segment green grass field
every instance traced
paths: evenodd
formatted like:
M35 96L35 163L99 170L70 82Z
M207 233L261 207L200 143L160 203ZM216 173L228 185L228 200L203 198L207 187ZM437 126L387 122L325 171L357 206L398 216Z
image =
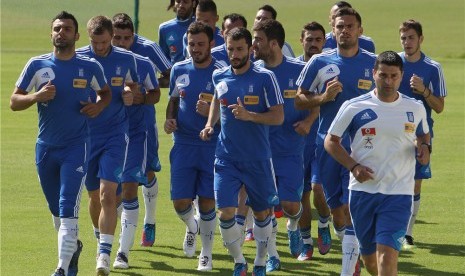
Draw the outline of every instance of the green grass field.
M401 253L399 263L399 275L465 275L465 271L464 138L464 60L465 56L464 17L464 0L436 1L432 0L388 1L353 0L352 4L362 15L365 34L373 38L378 52L386 50L401 51L398 35L398 26L403 20L414 18L422 21L425 39L422 48L424 52L443 65L448 91L444 113L436 116L432 179L424 183L422 195L422 206L414 233L418 245L415 250ZM78 47L89 44L84 26L90 17L100 14L111 16L115 13L123 11L133 15L133 1L111 0L92 1L88 0L72 1L44 0L40 1L4 0L1 4L1 229L1 275L49 275L55 269L57 256L56 235L53 229L51 217L38 182L34 161L34 146L37 133L37 113L35 107L22 112L12 112L9 108L9 98L19 74L30 57L51 51L50 35L50 19L62 9L75 14L79 21L81 36ZM168 154L172 144L171 137L161 132L160 137L160 153L163 169L158 175L160 186L157 214L158 227L156 245L151 248L139 247L140 226L130 258L131 269L124 271L112 271L112 275L201 275L196 271L197 259L183 258L182 243L185 228L176 215L169 199L169 169ZM278 9L278 18L286 28L288 41L297 54L301 53L299 41L301 27L307 22L315 20L327 26L328 11L334 1L298 0L271 0L266 2ZM291 258L287 248L287 234L282 230L278 235L278 245L284 270L272 275L339 275L341 264L340 243L336 240L330 254L322 256L315 252L312 262L301 263ZM157 31L160 23L173 17L173 12L166 12L167 0L142 0L140 6L140 34L158 42ZM80 260L80 275L94 275L96 244L87 210L87 199L84 194L81 206L80 235L85 247ZM227 13L234 12L242 13L248 19L250 28L256 11L265 1L237 1L216 0L221 18ZM214 269L211 275L231 275L232 261L222 244L220 236L217 230L214 253ZM164 89L162 100L157 104L159 125L163 124L168 92ZM254 243L245 243L246 260L253 263ZM280 229L284 230L285 221L280 219ZM314 224L313 235L316 236L316 224ZM144 217L141 209L140 223Z

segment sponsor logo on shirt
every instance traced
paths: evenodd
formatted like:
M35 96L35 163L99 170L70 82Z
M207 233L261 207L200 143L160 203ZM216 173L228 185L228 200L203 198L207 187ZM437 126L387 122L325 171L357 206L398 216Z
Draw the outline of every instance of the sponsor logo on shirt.
M244 96L244 104L247 105L255 105L259 104L259 96L253 96L248 95Z
M376 134L376 129L374 128L361 128L362 136L375 136Z
M177 86L181 88L181 87L185 87L189 86L190 82L190 80L188 74L183 74L178 77L177 78L175 82Z
M204 92L203 92L199 94L199 99L207 102L210 103L212 102L213 96L212 94Z
M176 53L177 49L175 45L171 45L169 48L171 53Z
M361 117L360 119L363 120L370 120L371 118L371 116L367 113L369 112L365 112Z
M86 88L87 86L87 80L85 79L73 79L73 87L76 88Z
M295 90L284 90L283 97L286 98L295 98L296 96L297 91Z
M404 126L405 133L414 133L415 131L415 124L413 123L405 123Z
M221 99L220 100L220 104L223 106L228 106L228 102L227 99L223 98Z
M219 98L223 95L228 91L228 87L226 83L227 82L221 81L223 82L218 83L218 85L216 85L216 90L218 94L218 98Z
M53 68L46 67L48 68L42 68L38 70L35 74L35 76L37 76L39 80L38 83L38 87L39 87L44 84L51 80L53 80L55 79L55 75L52 69Z
M112 78L111 79L111 86L122 86L123 84L123 78L121 77L114 77Z
M180 98L184 98L186 94L186 91L184 89L180 89L179 92Z
M358 82L358 88L361 89L367 90L371 89L372 85L372 81L368 80L359 79Z
M365 143L364 148L369 149L373 149L373 145L372 140L375 139L371 136L367 136L365 139Z

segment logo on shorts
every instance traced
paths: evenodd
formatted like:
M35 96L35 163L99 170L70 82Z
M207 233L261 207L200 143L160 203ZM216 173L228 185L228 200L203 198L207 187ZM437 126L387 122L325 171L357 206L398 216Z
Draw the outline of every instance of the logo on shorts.
M84 170L82 166L80 166L75 170L80 173L84 173Z

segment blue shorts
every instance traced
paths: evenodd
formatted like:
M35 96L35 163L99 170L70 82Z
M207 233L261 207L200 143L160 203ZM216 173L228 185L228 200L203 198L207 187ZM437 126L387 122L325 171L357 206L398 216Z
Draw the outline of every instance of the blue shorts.
M308 148L309 148L313 149L307 153L307 149L307 146L304 152L305 153L304 158L304 187L303 191L308 192L312 190L312 183L321 183L319 174L318 169L318 165L316 155L316 144L315 146L309 147Z
M213 181L213 166L215 158L215 147L209 146L183 145L175 143L170 153L171 173L171 186L170 188L172 200L185 199L194 199L196 196L213 199L214 198Z
M316 150L318 167L319 174L320 178L324 191L327 203L330 208L334 209L348 203L348 197L349 171L329 155L324 149L323 145L318 145Z
M248 196L248 203L254 211L263 211L272 207L279 203L275 182L273 168L271 160L248 162L230 161L218 158L215 159L214 183L215 199L218 208L238 207L238 194L243 182Z
M145 174L146 159L147 153L147 146L146 142L147 132L139 132L129 136L128 153L126 159L126 164L124 165L124 169L121 182L124 183L139 183L145 185L147 182L147 178Z
M54 147L40 144L36 144L36 154L35 161L41 186L51 212L54 216L64 218L77 218L79 211L81 195L86 176L88 163L88 143L84 142L81 144L63 147Z
M350 198L349 207L356 236L360 244L360 251L362 255L370 255L376 252L376 245L380 244L388 246L400 251L407 228L411 213L413 198L411 195L387 195L378 193L374 194L358 191L350 191Z
M275 174L276 182L278 190L279 200L281 201L300 202L302 197L304 180L303 160L303 156L299 155L293 156L287 156L273 157L273 166Z
M147 128L147 158L146 171L151 171L158 172L161 170L161 166L158 153L159 146L158 135L158 131L156 125L148 125Z
M86 187L88 191L94 191L100 188L100 179L102 179L116 183L120 183L126 160L129 138L126 133L121 133L121 134L98 139L91 138L91 147L87 178L86 183Z

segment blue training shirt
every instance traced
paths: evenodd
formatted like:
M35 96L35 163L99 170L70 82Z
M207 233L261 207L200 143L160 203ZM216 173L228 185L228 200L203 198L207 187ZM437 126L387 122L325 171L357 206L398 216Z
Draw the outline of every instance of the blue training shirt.
M232 104L237 104L237 98L239 97L247 110L252 112L263 113L268 111L271 106L283 104L280 87L274 73L251 62L250 68L243 74L237 75L233 72L231 66L216 70L213 74L213 81L215 88L215 98L220 101L221 119L221 130L216 149L216 156L225 160L238 161L263 161L271 158L271 152L269 140L269 126L248 121L243 121L235 118L231 110L228 106Z
M87 139L88 135L88 117L80 113L80 109L84 106L80 102L87 102L92 92L101 90L106 84L106 80L104 75L102 66L93 59L77 54L69 60L58 60L53 53L50 53L31 58L25 66L19 78L16 83L17 87L27 92L33 91L32 90L38 91L50 80L56 89L56 94L54 99L44 103L37 103L38 115L38 124L39 130L37 139L37 143L52 146L67 146L81 143Z
M166 71L172 67L171 63L165 55L159 45L152 41L142 36L135 34L134 37L134 43L131 45L130 50L131 51L142 56L147 57L154 63L158 72L162 73Z
M173 66L170 78L170 88L169 97L179 97L179 107L177 115L177 129L173 134L173 138L174 142L180 144L204 146L215 146L220 128L218 123L214 128L215 134L212 136L210 141L202 141L199 136L200 131L204 129L208 117L204 117L196 112L196 105L198 100L201 99L209 103L213 101L214 88L212 80L213 71L223 66L214 59L207 68L196 68L191 58L188 59L177 63Z
M425 86L427 86L433 95L439 97L446 97L447 93L443 71L441 65L428 57L423 53L421 53L421 58L416 62L410 62L406 60L404 51L403 53L399 53L403 61L404 69L403 77L399 89L400 92L408 96L422 101L426 111L430 134L433 138L433 127L434 121L432 118L432 110L422 95L414 93L410 85L410 80L413 75L414 74L421 78Z
M284 102L284 121L282 125L278 126L270 126L270 140L272 155L275 156L283 156L302 155L305 144L305 136L299 135L295 130L293 124L304 119L308 116L309 112L308 110L297 110L294 106L294 101L297 91L296 81L305 65L305 63L296 59L283 56L283 60L281 64L273 68L265 67L267 69L273 72L277 78ZM265 66L264 62L261 60L255 63L260 66Z
M191 17L185 20L180 20L177 18L175 18L160 24L158 33L159 41L159 45L165 55L171 62L173 64L176 62L184 60L183 45L183 36L187 31L188 27L191 23L195 21L195 17Z
M112 92L112 98L111 102L102 112L98 117L89 120L90 133L92 137L97 136L103 136L108 137L115 133L124 133L128 131L128 118L125 106L123 105L122 93L126 82L138 82L138 78L135 58L133 53L118 47L112 46L110 51L106 57L97 56L90 45L77 49L77 52L88 56L94 58L103 66L105 75ZM92 103L96 101L96 95L94 92L91 96Z
M361 48L354 57L347 58L339 55L338 49L335 49L312 56L302 71L297 82L297 85L308 91L321 94L325 92L327 82L334 79L337 75L339 81L343 86L343 91L337 95L334 101L328 102L320 106L319 126L317 140L317 145L323 145L324 139L331 124L342 103L346 101L371 91L374 87L372 71L377 56Z

